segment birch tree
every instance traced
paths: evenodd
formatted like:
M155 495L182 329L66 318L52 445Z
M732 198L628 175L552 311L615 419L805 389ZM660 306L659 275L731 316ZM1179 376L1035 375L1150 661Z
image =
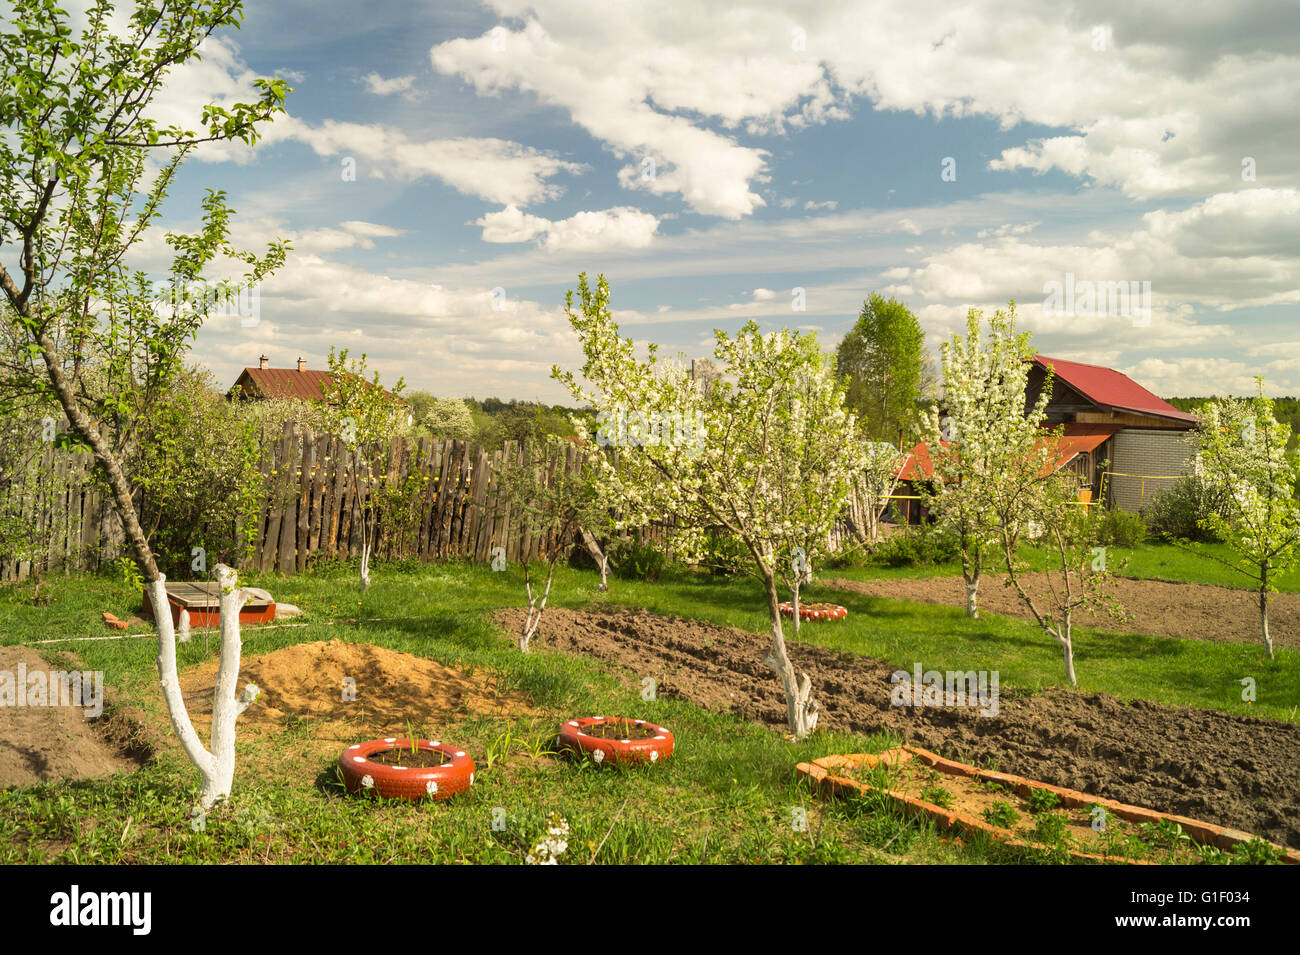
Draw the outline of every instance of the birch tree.
M881 540L881 519L899 483L904 456L897 448L886 442L865 442L863 450L865 463L863 470L856 475L854 485L855 491L848 511L855 531L865 545L874 545Z
M56 401L68 423L55 444L90 450L156 609L160 682L173 728L202 778L200 801L205 810L229 793L233 781L235 718L257 693L254 687L235 697L240 651L238 617L241 595L233 571L220 566L222 643L209 750L202 746L188 717L177 681L174 631L162 575L132 500L137 488L121 462L140 425L180 372L182 355L215 306L236 288L254 288L283 263L288 244L274 241L263 256L237 249L229 241L230 211L222 192L209 190L202 202L200 229L192 234L168 232L161 238L172 254L164 296L146 272L129 267L129 252L151 230L158 230L163 203L183 161L205 142L257 142L260 125L281 112L288 87L280 80L256 80L257 102L203 107L196 131L157 123L150 111L171 70L199 57L200 44L215 31L242 22L242 4L225 0L184 0L162 4L139 0L120 34L112 26L116 11L108 0L94 0L80 17L80 34L54 0L12 0L0 18L0 279L6 335L20 347L0 360L0 392ZM242 267L242 277L213 274ZM86 388L92 375L106 387Z
M934 468L930 486L919 489L936 523L955 532L959 545L968 617L978 618L978 591L985 566L999 554L1002 524L994 499L1008 475L1034 455L1051 392L1050 379L1031 408L1026 399L1031 354L1028 332L1017 333L1014 301L1004 310L998 310L988 322L988 340L982 340L983 315L977 308L968 310L966 338L956 335L940 347L944 399L922 415L921 425Z
M1199 523L1224 539L1236 559L1226 559L1208 551L1210 556L1253 581L1257 591L1261 638L1269 658L1274 656L1268 613L1271 594L1277 591L1276 578L1300 561L1300 457L1287 452L1292 428L1275 420L1272 401L1264 392L1262 378L1257 378L1257 393L1253 398L1213 400L1202 408L1203 419L1192 440L1196 441L1199 474L1210 487L1230 500L1229 517L1213 512Z
M761 582L768 604L771 645L765 662L775 670L785 693L788 730L801 739L816 727L819 711L808 674L797 672L788 655L779 608L779 585L797 575L793 561L800 546L810 564L849 499L853 476L863 465L854 416L844 406L843 385L813 336L782 330L764 336L752 321L733 337L717 330L714 359L722 375L707 388L692 380L688 366L659 360L656 345L650 342L646 360L638 359L633 341L621 336L611 314L609 286L602 275L592 290L585 273L579 276L577 307L571 290L564 305L586 358L580 376L555 368L553 372L579 402L596 407L600 442L616 445L617 455L596 457L605 494L620 501L619 527L642 527L654 520L670 520L677 529L669 545L682 559L700 561L708 528L719 528L744 544L751 560L747 571Z

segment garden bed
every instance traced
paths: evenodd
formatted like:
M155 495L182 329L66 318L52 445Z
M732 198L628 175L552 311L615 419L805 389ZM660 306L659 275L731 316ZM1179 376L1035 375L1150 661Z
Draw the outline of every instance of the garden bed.
M997 715L980 717L974 707L892 707L890 674L898 668L871 658L790 641L789 652L796 669L808 673L822 713L819 729L865 734L888 731L903 740L963 761L986 765L1059 786L1190 817L1209 818L1289 847L1300 848L1300 725L1189 707L1168 706L1138 699L1127 704L1111 695L1052 689L1034 695L1003 690ZM549 607L536 638L537 645L611 661L631 671L633 685L644 676L656 677L660 694L681 697L716 711L730 711L781 730L787 716L780 684L764 661L769 642L761 635L692 620L623 609L584 612ZM496 614L497 623L517 632L523 610L503 610Z
M1250 834L1194 819L1156 811L1081 792L949 760L921 748L904 746L876 754L837 754L798 764L797 770L826 794L839 796L881 791L910 815L927 817L944 829L986 835L992 839L1082 861L1104 862L1193 864L1205 861L1221 861L1240 846L1261 849ZM1300 864L1300 851L1269 844L1285 864Z

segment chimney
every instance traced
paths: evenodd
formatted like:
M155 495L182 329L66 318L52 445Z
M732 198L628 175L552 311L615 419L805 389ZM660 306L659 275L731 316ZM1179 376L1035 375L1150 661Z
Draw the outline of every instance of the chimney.
M264 370L268 369L269 365L269 358L264 354L259 357L259 369Z
M297 371L302 372L306 370L306 362L303 358L299 357L297 360Z

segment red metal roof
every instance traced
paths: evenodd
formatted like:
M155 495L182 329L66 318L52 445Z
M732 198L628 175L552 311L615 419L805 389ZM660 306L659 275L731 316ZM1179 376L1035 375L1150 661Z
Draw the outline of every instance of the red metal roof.
M1118 426L1106 424L1083 424L1071 423L1064 426L1064 434L1057 439L1059 448L1055 465L1056 471L1070 462L1076 455L1094 450L1120 429ZM934 466L927 444L921 441L907 453L897 472L898 479L906 481L927 480L932 477ZM948 442L941 442L944 448L950 447Z
M1179 411L1122 373L1110 368L1036 355L1034 359L1039 366L1053 368L1055 376L1095 403L1106 408L1152 416L1194 425L1198 420L1195 416Z
M230 390L246 385L252 386L245 389L250 396L273 398L292 398L313 401L323 401L325 387L332 381L332 375L328 371L287 368L272 368L246 367ZM390 398L400 402L404 400L386 392ZM374 387L367 381L368 386Z

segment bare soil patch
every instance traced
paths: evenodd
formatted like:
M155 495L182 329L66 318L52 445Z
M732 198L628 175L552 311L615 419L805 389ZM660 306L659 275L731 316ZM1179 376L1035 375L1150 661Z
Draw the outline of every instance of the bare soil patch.
M1164 637L1261 644L1257 595L1250 590L1192 583L1181 583L1120 577L1110 590L1127 613L1127 621L1118 621L1104 614L1079 614L1074 619L1079 625L1111 632L1131 632ZM908 600L965 608L964 581L958 576L858 581L834 578L824 581L828 587L876 597ZM1300 594L1274 594L1270 602L1270 633L1276 646L1300 651ZM980 610L1032 621L1032 615L1013 588L1004 587L1005 573L982 577L978 597ZM1045 592L1045 574L1024 575L1025 588L1032 596Z
M95 778L138 769L149 753L129 742L135 735L124 717L106 703L100 717L86 717L84 706L0 706L0 788L31 785L42 782ZM35 650L19 645L0 646L0 668L17 676L19 663L25 664L27 673L68 670L72 667L48 663Z
M892 666L876 659L793 643L788 650L797 669L808 672L822 710L820 726L830 730L869 734L883 730L947 757L1134 804L1245 830L1296 848L1300 842L1300 725L1138 700L1127 704L1108 694L1087 695L1059 688L1036 694L1002 691L997 716L980 716L976 707L894 707L890 703ZM785 704L778 680L764 661L768 638L734 628L620 608L585 613L549 607L535 639L540 646L611 661L630 670L633 678L656 676L660 692L780 728L785 726ZM499 625L518 630L524 610L510 609L494 614Z
M435 733L446 724L472 713L497 713L509 716L534 713L525 696L499 688L492 672L449 667L429 659L368 644L335 640L300 644L243 659L237 685L240 692L248 681L257 684L262 694L238 719L238 733L241 740L273 736L301 728L301 755L338 751L340 746L367 739L407 736L407 720L416 732ZM180 675L181 689L186 706L201 736L207 737L218 663L216 658ZM344 699L345 679L352 679L355 699Z

